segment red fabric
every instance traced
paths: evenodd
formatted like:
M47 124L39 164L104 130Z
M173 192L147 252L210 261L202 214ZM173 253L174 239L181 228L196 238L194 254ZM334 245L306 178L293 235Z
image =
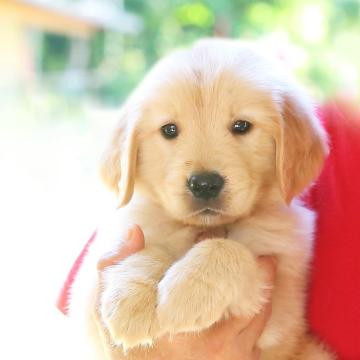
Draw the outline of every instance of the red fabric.
M69 295L71 287L83 261L87 253L89 248L94 241L96 237L96 230L87 242L83 249L79 255L76 259L63 285L56 303L57 308L64 314L67 315L68 313L69 299Z
M312 329L335 350L341 359L348 360L360 360L360 354L360 184L360 113L342 105L329 104L323 108L320 115L329 134L331 143L331 151L321 175L310 195L310 201L318 214L314 261L312 266L308 312L308 316Z
M331 145L331 151L318 181L309 194L309 203L318 213L315 249L315 256L312 268L308 309L308 316L312 330L322 339L327 342L338 355L340 360L360 360L360 215L360 114L341 106L342 113L334 103L321 108L320 115L329 134ZM97 236L95 232L75 262L64 285L57 306L63 313L67 314L68 293L72 283L91 244Z

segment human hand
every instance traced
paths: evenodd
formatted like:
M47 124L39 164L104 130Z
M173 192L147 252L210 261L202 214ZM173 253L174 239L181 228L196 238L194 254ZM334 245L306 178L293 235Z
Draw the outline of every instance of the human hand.
M144 248L144 235L142 230L139 225L135 225L128 229L127 237L125 242L121 243L121 247L117 249L115 253L108 254L104 254L102 258L98 262L97 267L100 273L108 267L114 265L120 261L137 252Z

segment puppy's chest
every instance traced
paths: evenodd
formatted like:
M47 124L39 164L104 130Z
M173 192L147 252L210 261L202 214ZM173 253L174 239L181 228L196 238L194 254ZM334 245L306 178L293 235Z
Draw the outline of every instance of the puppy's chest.
M226 238L236 241L244 245L256 255L261 255L272 254L277 252L276 248L278 247L276 241L272 240L281 237L281 234L277 234L276 230L272 230L268 229L260 228L253 226L245 226L236 224L227 228L227 234Z
M229 239L243 244L256 255L271 254L277 253L279 245L283 236L275 230L271 230L259 229L255 227L235 224L210 228L192 227L188 226L180 227L170 227L163 226L160 234L158 228L148 227L145 231L145 236L147 244L157 244L165 247L176 256L181 256L193 246L201 241L219 238Z
M302 207L293 207L284 211L272 212L266 213L261 216L256 216L233 223L214 227L206 227L185 225L175 221L158 212L158 216L154 217L157 212L143 206L139 208L135 207L131 213L132 222L138 223L144 231L146 243L164 246L177 257L181 256L197 243L202 240L214 238L222 238L240 242L256 255L277 254L292 254L304 252L304 247L308 248L311 242L313 226L313 216L312 212ZM130 220L124 223L130 223Z

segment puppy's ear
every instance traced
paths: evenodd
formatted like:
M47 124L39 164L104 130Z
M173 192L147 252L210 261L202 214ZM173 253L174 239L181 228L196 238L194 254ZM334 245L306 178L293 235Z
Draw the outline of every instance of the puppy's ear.
M130 201L133 194L134 188L136 168L137 152L137 147L138 149L136 126L128 121L126 113L123 113L120 123L113 133L112 138L108 147L104 153L102 159L100 169L101 174L104 181L110 188L118 194L119 200L119 207L126 205Z
M276 138L276 159L277 175L283 197L288 205L294 197L299 194L319 175L325 158L328 152L327 139L326 134L320 123L315 113L313 106L309 104L308 99L299 93L285 96L282 109L282 115Z

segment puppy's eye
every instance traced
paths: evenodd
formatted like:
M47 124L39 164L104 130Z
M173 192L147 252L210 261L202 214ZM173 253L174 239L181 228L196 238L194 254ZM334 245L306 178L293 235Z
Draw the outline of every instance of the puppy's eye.
M176 125L172 123L170 123L161 127L161 131L163 136L167 139L172 139L178 136L178 129Z
M234 122L231 128L232 133L235 134L244 134L248 132L251 129L252 125L251 123L245 120L238 120Z

